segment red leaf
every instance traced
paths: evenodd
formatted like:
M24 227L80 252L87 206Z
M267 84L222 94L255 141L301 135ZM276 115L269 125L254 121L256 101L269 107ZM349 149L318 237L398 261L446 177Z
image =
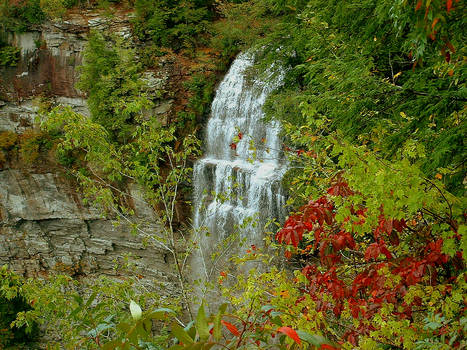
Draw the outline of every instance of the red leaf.
M447 0L446 6L447 8L447 12L449 13L452 7L452 0Z
M243 133L241 132L239 132L238 135L237 134L239 140L241 140L243 136Z
M236 327L232 324L226 321L222 320L221 319L221 323L235 336L240 336L240 333Z
M398 220L394 219L396 220L393 220L393 225L396 231L400 232L399 233L403 231L403 229L407 227L407 225L404 219Z
M455 53L456 52L455 48L452 44L451 42L447 42L446 45L452 53Z
M338 348L332 346L327 344L322 344L319 349L322 350L338 350Z
M277 331L282 333L286 335L292 339L298 344L300 345L301 343L301 341L296 331L289 327L280 327Z
M232 143L231 142L230 147L232 150L236 150L237 148L237 144L236 143Z
M423 1L421 0L419 0L417 4L416 3L415 11L417 11L421 8Z
M385 255L387 259L391 259L392 258L392 254L390 252L386 247L386 245L381 245L380 247L381 253Z
M286 221L283 228L277 233L275 238L279 243L283 243L297 247L299 242L302 240L304 231L305 231L305 227L303 224L299 215L291 215Z
M375 259L379 256L380 252L380 249L377 243L371 243L367 248L364 256L366 261L370 261L371 259Z

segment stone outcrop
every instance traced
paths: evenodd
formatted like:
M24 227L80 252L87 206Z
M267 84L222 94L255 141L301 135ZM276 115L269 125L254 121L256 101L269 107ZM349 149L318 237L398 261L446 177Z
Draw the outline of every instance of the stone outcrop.
M40 99L29 99L19 103L13 102L4 102L0 104L0 132L4 131L8 131L20 134L24 133L28 129L30 128L37 122ZM54 105L66 105L72 107L76 112L89 116L89 111L85 99L81 97L72 97L59 96L55 97L51 97L47 98L47 103L50 103Z
M176 279L172 272L173 260L168 251L143 242L152 242L147 236L160 231L153 209L148 206L135 186L131 186L127 189L135 215L131 220L138 224L140 230L134 233L133 225L122 220L119 225L115 224L114 217L104 217L99 210L84 205L75 185L55 168L45 164L27 168L10 162L6 168L0 168L0 265L7 264L14 270L27 276L45 275L51 272L66 272L76 276L91 277L102 274L115 276L126 272L115 268L130 263L135 273L148 280L156 280L163 285L165 294L176 294ZM21 49L21 57L17 67L0 67L0 132L7 131L22 134L36 124L41 103L45 102L51 105L68 105L81 114L90 115L86 102L86 96L75 88L88 35L91 30L107 30L127 40L131 40L130 14L118 13L111 17L90 11L80 10L77 14L70 13L66 21L47 22L35 31L10 35L9 42ZM170 89L167 85L171 76L170 63L160 65L160 69L146 72L143 78L148 86L148 92L156 103L154 110L148 112L159 116L165 124L173 110L174 99L161 99L161 92Z
M75 97L83 97L82 93L75 88L78 77L77 67L82 64L82 55L90 30L108 30L127 39L131 37L131 30L128 15L120 14L110 17L91 11L81 11L77 14L70 13L66 21L49 21L42 25L37 31L22 33L14 33L9 36L9 42L21 50L21 57L16 67L8 67L0 69L0 99L19 102L28 98L39 95Z
M126 255L134 266L137 273L148 279L156 279L169 285L175 279L171 272L171 256L164 249L142 244L146 236L160 231L151 208L143 201L136 187L131 187L128 191L132 198L135 211L134 221L140 225L138 233L134 234L130 225L124 221L117 225L111 219L102 216L98 209L85 206L70 184L55 173L34 174L15 169L0 170L0 265L7 264L14 270L28 276L44 275L50 271L65 272L75 275L88 275L97 274L116 275L122 272L114 268L123 266Z

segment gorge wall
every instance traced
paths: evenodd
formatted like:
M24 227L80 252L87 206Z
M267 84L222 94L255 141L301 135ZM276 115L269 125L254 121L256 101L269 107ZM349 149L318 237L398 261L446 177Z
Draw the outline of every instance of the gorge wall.
M141 235L132 234L130 224L114 225L112 218L102 216L97 209L84 205L79 190L63 169L47 161L47 155L36 164L26 164L16 159L8 159L4 164L0 164L0 265L7 264L15 271L28 276L45 275L53 271L89 276L95 274L115 275L120 273L114 267L122 265L127 255L141 277L158 280L169 294L175 278L171 273L171 256L159 249L143 245ZM9 42L21 49L21 57L16 67L0 67L0 133L7 132L22 134L37 127L37 114L41 103L69 105L78 112L89 116L85 95L75 88L88 34L92 30L107 30L121 36L126 40L132 40L129 15L124 13L116 13L111 18L98 12L80 11L79 15L70 13L65 21L49 21L31 32L9 35ZM173 90L174 76L181 74L174 60L166 59L160 61L159 68L144 73L150 94L162 90ZM148 233L157 232L158 228L153 211L142 199L137 186L129 186L127 192L133 199L130 205L135 211L135 221ZM173 112L173 98L157 98L153 112L166 121Z

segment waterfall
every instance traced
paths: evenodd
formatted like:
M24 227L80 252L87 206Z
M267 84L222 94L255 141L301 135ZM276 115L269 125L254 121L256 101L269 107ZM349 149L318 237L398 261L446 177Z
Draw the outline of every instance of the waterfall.
M209 235L202 235L199 243L204 254L203 262L213 250L215 245L236 231L235 227L252 217L253 221L237 230L248 246L252 244L262 245L264 225L270 219L283 217L285 200L279 183L286 169L280 138L280 124L276 121L265 123L262 108L269 93L280 85L283 73L268 72L266 79L249 79L247 71L254 63L254 56L247 52L238 56L218 88L212 104L211 115L207 125L205 143L205 156L194 164L194 225L196 229L205 228ZM237 145L231 145L235 136L237 136ZM202 263L199 259L191 263Z

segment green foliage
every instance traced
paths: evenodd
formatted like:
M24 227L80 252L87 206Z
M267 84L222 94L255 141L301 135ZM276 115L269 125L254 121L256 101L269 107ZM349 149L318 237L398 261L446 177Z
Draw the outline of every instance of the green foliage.
M134 51L124 45L122 39L115 38L115 42L107 40L101 33L92 32L84 54L84 63L81 69L80 81L76 86L88 94L88 103L93 120L100 124L109 131L115 141L123 143L127 142L134 130L134 124L143 118L144 110L150 108L152 104L144 92L144 84L141 78L141 65L136 62Z
M299 252L295 264L316 266L316 276L324 276L318 281L295 274L304 287L290 285L282 289L293 319L309 318L323 322L308 323L312 331L322 330L325 335L342 343L344 348L445 348L465 346L462 295L465 291L465 199L464 195L465 161L465 49L462 43L465 37L465 4L452 2L330 1L311 0L304 2L249 2L260 14L261 19L282 16L272 31L256 42L263 55L260 69L279 61L286 69L285 86L269 98L266 108L268 117L282 120L286 141L295 151L290 150L289 195L288 205L294 209L279 237L291 237L285 253ZM419 308L404 319L407 306L395 308L394 301L385 300L381 291L374 289L368 303L361 307L363 316L353 309L352 286L354 279L372 266L379 266L376 276L385 280L385 288L396 290L396 299L411 304L416 293ZM402 277L395 271L404 271L406 261L422 258L432 249L432 256L443 256L447 263L430 266L430 270L408 283L413 285L407 294L396 288ZM328 237L314 225L294 222L299 216L313 218L317 198L332 199L337 226L330 226ZM410 224L384 254L374 248L382 243L377 230L383 218L406 219ZM252 289L260 294L266 289L270 292L278 278L271 276L271 287L262 280ZM246 23L252 11L226 17L233 23ZM350 234L355 245L348 251L341 250L346 231ZM313 298L305 309L293 310L291 306L308 297ZM353 194L335 195L343 181L350 186ZM247 41L251 32L246 31L238 37ZM381 299L383 306L374 316L370 312L378 307ZM386 258L393 267L384 269ZM341 287L344 294L332 294ZM372 253L380 259L372 262ZM433 241L438 243L436 254Z
M168 311L170 315L179 310L175 298L169 303L163 300L159 294L146 291L146 287L140 283L138 278L129 278L119 281L101 277L89 284L77 282L66 276L53 276L45 280L30 279L23 284L23 292L27 299L34 307L19 313L14 324L19 327L36 322L44 328L45 332L44 336L48 339L48 348L57 349L63 346L68 349L97 349L114 339L124 339L128 331L126 324L133 326L128 320L128 306L133 299L142 307L156 309L150 316L164 315ZM146 333L152 335L154 345L166 343L167 338L159 324L158 335L154 336L151 327L147 327L146 314L141 320L145 325ZM167 307L171 307L174 311L168 310Z
M40 24L45 19L45 15L40 6L40 0L28 0L20 1L2 0L0 3L0 32L6 32L10 31L15 32L25 32L33 26Z
M16 66L18 61L19 61L20 55L20 50L17 48L13 46L5 45L7 46L0 47L0 66L9 66L11 67Z
M183 111L178 113L177 127L181 130L188 129L186 130L191 130L203 120L210 108L214 93L214 82L213 77L207 77L204 74L199 73L192 75L191 79L184 83L184 86L188 91L190 95L187 106L188 111Z
M18 148L21 159L24 162L32 165L36 162L50 150L52 149L54 141L50 135L46 133L36 130L32 129L26 131L20 136Z
M428 12L428 19L432 10L437 12L433 16L443 15L447 18L441 31L449 31L449 37L434 40L426 38L433 32L420 32L420 14L406 3L391 7L392 2L352 1L340 1L332 3L321 1L309 1L306 7L292 20L287 18L261 43L266 49L265 65L278 59L291 68L287 71L284 88L269 99L267 108L272 116L297 125L314 125L318 133L328 134L336 130L340 131L342 137L355 143L371 144L374 148L382 151L383 157L390 159L405 149L407 140L414 146L426 151L411 160L418 163L426 175L433 176L442 168L450 168L449 175L443 179L451 191L461 193L460 180L464 171L463 160L466 156L463 140L465 133L465 74L464 49L461 38L465 36L465 27L460 16L464 8L461 3L448 13L442 8L432 7ZM430 22L422 28L432 30ZM295 106L300 106L305 113Z
M24 280L19 276L8 270L6 265L0 268L0 348L18 345L29 342L35 339L37 335L37 325L33 322L20 326L13 325L18 313L27 311L31 309L30 305L27 302L23 288Z
M47 17L52 18L61 18L65 15L67 7L66 8L67 2L61 0L40 0L40 7Z
M141 0L135 0L135 7L137 16L134 23L134 31L141 40L150 39L157 45L173 48L177 50L183 48L189 48L193 47L202 40L207 31L208 22L212 15L209 7L213 1L197 0L165 0L161 1Z
M191 181L192 168L189 164L190 158L199 155L199 141L192 135L186 135L183 140L178 141L175 135L175 126L164 127L154 116L134 127L131 142L122 145L113 142L111 134L101 125L80 114L74 112L69 108L55 108L49 115L43 126L48 132L62 134L57 149L63 152L78 152L82 154L86 169L71 169L71 173L76 177L82 187L84 196L107 212L133 225L136 231L142 234L146 244L150 244L170 254L175 262L174 268L178 277L185 304L189 309L184 273L186 266L182 263L189 252L179 252L178 232L174 223L176 219L175 203L182 203L185 199L180 190ZM130 221L133 210L126 205L129 201L128 194L119 188L129 181L138 184L147 202L155 208L160 208L159 213L160 227L157 232L146 232Z
M0 132L0 166L4 166L3 165L6 161L7 160L9 151L11 150L16 143L18 136L18 135L12 132L6 131L2 131L4 132Z
M238 52L255 44L256 40L275 30L275 27L279 21L278 17L268 16L270 8L266 2L262 0L256 0L254 1L248 1L226 2L221 5L219 9L224 18L214 23L213 26L214 35L211 41L213 46L219 50L224 58L231 60Z

